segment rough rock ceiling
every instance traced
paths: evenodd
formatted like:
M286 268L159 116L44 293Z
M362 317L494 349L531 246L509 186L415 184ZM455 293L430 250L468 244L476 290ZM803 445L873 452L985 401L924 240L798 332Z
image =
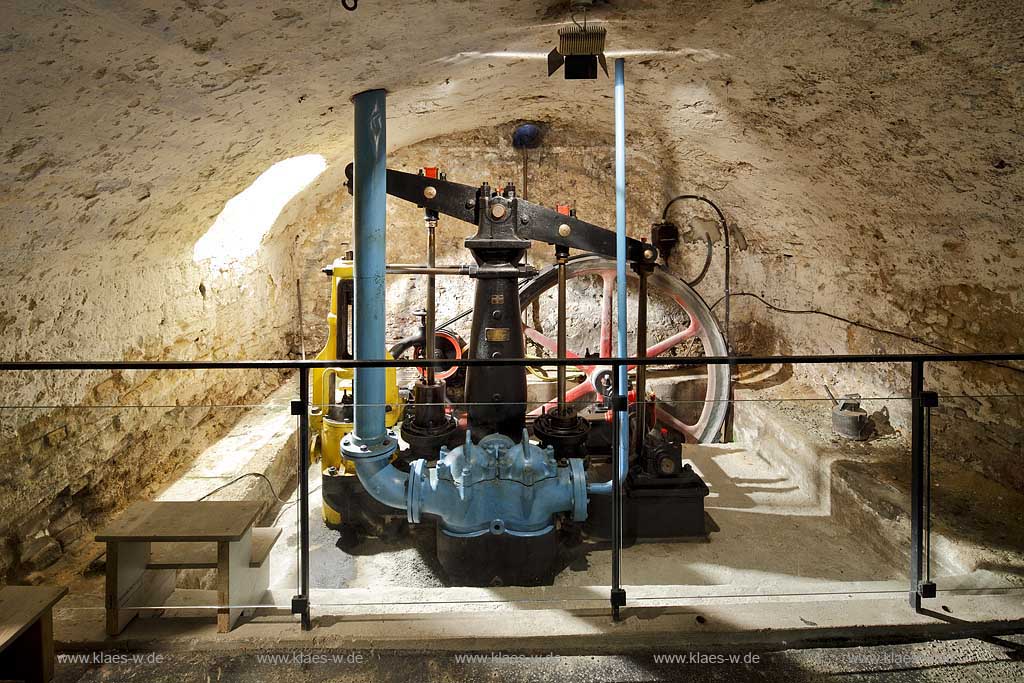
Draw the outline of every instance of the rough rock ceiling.
M351 131L349 96L369 86L390 89L391 146L520 116L586 119L596 127L610 126L609 88L544 78L541 56L550 48L557 25L567 21L566 2L389 2L365 0L354 14L327 0L280 3L194 0L133 2L8 2L1 48L4 53L5 226L4 247L53 238L81 243L98 238L137 240L139 249L155 234L193 239L228 198L276 159L307 152L344 157ZM1015 163L1014 109L1021 105L1021 17L1005 2L961 10L952 2L866 2L600 2L590 18L607 22L610 51L630 51L630 116L634 127L659 130L669 148L708 156L709 164L762 165L764 152L744 158L778 131L796 151L817 148L822 159L793 159L798 166L824 161L844 174L864 174L888 160L871 146L885 136L889 155L933 166L932 182L954 192L1000 173L999 160ZM930 128L961 132L939 149L927 149ZM948 126L948 121L965 113L974 126ZM969 146L982 131L991 142ZM75 229L52 231L54 219Z
M320 197L337 191L341 165L350 157L351 95L370 86L389 89L390 147L519 118L565 121L607 133L612 125L609 82L572 83L545 77L542 58L567 15L565 2L455 2L362 0L355 14L328 0L275 3L234 0L17 1L4 5L1 123L6 163L0 181L0 276L17 287L39 289L61 272L132 295L123 273L152 268L177 269L166 289L194 289L203 277L190 252L227 201L276 161L306 153L324 154L333 168L285 210L274 233L287 242ZM849 304L862 317L889 317L909 325L917 316L942 329L941 310L964 295L957 289L934 312L916 300L921 283L939 278L1009 297L991 315L1018 308L1022 259L1016 244L1020 234L1023 158L1019 124L1024 97L1023 19L1013 0L962 5L953 1L730 2L599 2L590 17L609 26L609 50L628 54L628 93L634 152L663 160L666 189L699 189L719 196L752 248L745 273L803 305L837 300L837 292L892 289L889 299ZM960 341L977 348L985 339L967 330Z

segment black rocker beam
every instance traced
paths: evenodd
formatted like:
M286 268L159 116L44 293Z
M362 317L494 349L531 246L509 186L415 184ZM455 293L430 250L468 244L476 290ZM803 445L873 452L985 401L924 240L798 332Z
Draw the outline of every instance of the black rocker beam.
M560 213L552 209L517 198L509 200L512 205L511 213L518 220L515 229L517 237L580 250L611 258L616 256L616 235L614 231ZM392 196L468 223L479 225L480 188L395 170L387 169L387 193ZM626 258L631 262L655 262L658 251L653 245L626 237ZM351 168L347 167L346 174L351 179Z

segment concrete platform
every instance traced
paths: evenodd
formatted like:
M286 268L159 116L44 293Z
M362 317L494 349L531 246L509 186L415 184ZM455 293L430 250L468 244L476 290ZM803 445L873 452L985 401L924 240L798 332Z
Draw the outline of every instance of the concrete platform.
M664 590L630 589L634 606L624 611L621 622L612 622L607 605L607 590L588 592L586 606L557 602L557 609L535 595L520 602L510 588L491 594L472 594L471 589L446 589L436 596L434 612L425 612L423 604L381 606L379 594L345 615L337 605L314 610L314 630L302 632L293 618L279 612L242 620L232 632L220 635L209 621L188 617L184 605L178 619L166 610L163 618L138 620L113 639L104 635L98 610L57 609L55 631L59 649L66 651L106 648L134 650L212 650L267 647L368 648L436 651L490 651L592 653L663 650L674 646L725 645L766 648L791 647L833 642L870 642L1016 632L1024 629L1024 591L979 594L969 590L942 593L926 613L916 614L908 605L906 594L892 585L890 593L778 597L753 601L749 597L721 598L670 598ZM555 593L549 596L559 601L571 596ZM314 603L328 596L313 595Z
M212 500L266 500L269 509L276 502L267 481L251 476L235 481L241 474L254 473L264 475L280 496L294 482L296 418L290 414L290 402L298 394L298 378L292 376L267 397L261 406L245 409L230 432L201 453L185 474L154 498L161 501L192 501L204 496L222 486L228 487L208 497Z
M858 530L858 547L879 556L905 573L909 562L910 516L910 437L896 432L880 439L866 442L852 442L832 436L828 404L822 401L764 400L760 392L740 389L735 406L737 440L749 445L758 457L771 458L784 452L796 470L805 473L800 487L817 491L817 495L840 527ZM1024 495L937 455L932 455L932 494L931 575L941 588L944 579L980 571L987 571L993 586L1024 586ZM885 408L899 410L900 399L867 401L865 405L869 412Z
M607 544L586 541L562 552L562 569L551 587L451 587L434 558L433 529L415 526L406 536L390 540L370 539L348 553L337 547L338 536L320 523L319 468L310 467L311 571L314 631L303 633L286 610L296 589L296 506L284 505L274 521L285 530L271 557L271 591L264 607L230 634L218 634L196 608L213 607L216 597L197 584L177 590L168 607L150 612L163 618L139 620L114 641L102 635L102 586L84 578L57 611L56 637L64 649L108 647L133 649L319 647L361 647L440 651L477 650L588 652L636 651L664 645L737 644L771 648L848 639L868 641L1011 632L1024 627L1024 594L1017 570L1024 565L1014 543L1012 515L999 538L973 532L971 523L987 529L1000 506L989 502L1018 500L991 482L970 482L985 495L966 515L975 521L937 516L933 547L940 594L918 615L908 606L906 492L896 470L907 456L906 445L898 434L874 443L852 444L830 439L825 403L739 401L736 405L736 444L687 447L686 456L705 477L712 489L706 503L712 531L708 539L639 543L624 550L622 578L630 601L621 623L611 622L608 602L611 551ZM282 416L277 444L282 470L292 461L288 416ZM213 488L207 476L196 476L184 491ZM252 479L253 494L266 484Z
M376 650L324 650L319 648L189 652L131 653L140 660L98 665L76 661L90 658L93 653L64 653L58 666L57 683L88 683L111 680L143 680L153 683L185 683L204 681L215 672L220 680L242 680L252 683L318 683L436 681L503 681L579 683L593 681L708 681L730 683L741 681L856 681L860 683L902 681L914 682L1011 683L1024 679L1024 664L1021 660L1024 636L1008 636L999 638L940 640L867 646L840 646L764 651L747 648L670 648L657 652L616 655L560 655L551 651L532 656L501 650L486 652L419 652Z

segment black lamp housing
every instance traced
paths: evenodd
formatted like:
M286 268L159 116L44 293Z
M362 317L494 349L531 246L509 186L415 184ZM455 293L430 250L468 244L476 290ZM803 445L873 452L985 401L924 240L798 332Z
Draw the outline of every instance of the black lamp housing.
M593 27L586 25L573 24L559 29L559 46L551 51L548 56L549 77L564 65L564 76L566 80L592 80L597 78L597 65L600 64L606 76L609 74L604 50L607 30L603 27Z

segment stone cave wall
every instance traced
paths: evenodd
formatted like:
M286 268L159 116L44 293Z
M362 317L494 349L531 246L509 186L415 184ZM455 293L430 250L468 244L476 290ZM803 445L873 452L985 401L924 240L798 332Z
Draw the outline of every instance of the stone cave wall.
M257 404L285 379L278 371L66 371L0 373L0 392L4 397L0 422L0 575L38 571L89 540L94 524L134 500L149 498L240 418L246 404ZM3 326L3 358L17 360L202 360L288 357L293 337L294 287L276 286L274 273L282 262L265 253L245 271L212 272L202 264L191 263L190 253L186 262L153 263L151 272L133 273L99 264L65 265L59 260L41 271L19 272L17 287L6 286L0 296L9 315ZM287 313L278 320L274 304Z
M492 44L493 6L410 0L373 15L335 12L313 2L280 8L251 3L153 1L143 5L42 0L4 8L8 29L0 38L4 166L0 178L0 358L11 360L271 358L318 350L328 295L319 268L345 252L351 229L351 201L340 185L351 150L351 94L370 87L388 87L391 166L409 169L438 164L457 182L519 180L519 154L508 145L514 115L551 124L545 148L531 154L530 198L547 205L575 200L583 219L613 226L610 84L572 83L543 77L542 61L513 56L550 50L551 23L566 20L561 3L508 2L500 46ZM733 229L733 290L758 294L781 308L822 311L897 333L876 332L815 314L781 314L746 296L732 301L732 341L739 354L1021 350L1024 196L1022 21L1015 0L890 2L850 0L795 5L781 2L597 2L592 19L610 22L610 49L640 49L627 65L631 235L643 237L669 195L702 192L721 204ZM268 374L100 373L0 375L5 406L92 406L88 409L0 408L0 574L40 567L85 536L89 523L137 496L186 461L236 417L212 408L99 409L103 406L255 402L280 380ZM1024 489L1020 401L990 396L1024 393L1020 372L977 366L930 370L930 388L977 397L945 402L942 448L969 467ZM192 249L223 207L276 160L321 153L331 164L321 178L288 205L252 261L221 271L193 261ZM871 396L904 397L909 380L905 367L797 368L797 380L813 391L822 383ZM682 206L676 215L689 239L669 265L686 277L701 267L703 233L716 237L715 262L699 290L710 303L721 297L723 250L710 213ZM419 210L391 202L389 260L420 262L425 238ZM410 330L423 290L416 278L392 278L388 289L392 338ZM442 219L439 262L465 262L468 226ZM468 307L469 281L441 278L440 316ZM906 401L891 399L893 423L906 427ZM302 286L304 329L298 333L298 286ZM386 49L411 24L403 50ZM530 260L546 264L551 250L537 247Z

